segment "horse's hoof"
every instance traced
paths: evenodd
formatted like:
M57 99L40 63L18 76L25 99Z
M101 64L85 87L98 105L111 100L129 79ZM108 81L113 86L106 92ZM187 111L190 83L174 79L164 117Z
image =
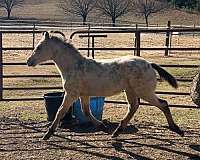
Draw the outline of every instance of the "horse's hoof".
M108 129L106 125L102 123L99 127L101 130L106 131L108 130L106 129Z
M42 139L45 140L47 140L52 136L53 132L54 131L48 130L48 132L44 135Z
M182 137L184 137L184 130L183 132L180 128L179 130L176 130L175 132Z
M182 137L184 136L184 131L183 131L177 126L173 127L171 127L170 130L176 133Z
M124 129L120 126L113 132L112 137L113 138L118 137L120 132L124 131L122 130Z
M51 137L46 135L44 136L43 136L42 140L47 140Z
M119 133L117 132L113 132L112 136L110 137L115 138L119 136Z

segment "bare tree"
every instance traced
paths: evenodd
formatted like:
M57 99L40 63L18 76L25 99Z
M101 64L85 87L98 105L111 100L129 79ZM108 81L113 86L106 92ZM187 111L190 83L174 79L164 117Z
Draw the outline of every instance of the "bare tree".
M97 0L60 0L59 5L58 3L58 7L62 9L64 12L66 14L71 13L69 14L75 15L82 18L83 25L84 24L85 24L87 20L88 15L93 9L95 5L96 1Z
M22 5L24 1L25 0L0 0L0 7L4 8L5 10L6 8L7 15L7 19L10 19L11 14L13 7L18 6L22 6Z
M149 24L149 16L153 14L161 11L167 8L168 4L167 6L167 0L166 1L164 0L134 0L133 3L133 7L136 14L139 15L144 16L147 28Z
M131 7L130 8L131 2L130 0L97 0L97 4L96 6L99 11L104 15L111 18L113 26L115 26L116 22L116 19L122 16L123 16L129 12Z

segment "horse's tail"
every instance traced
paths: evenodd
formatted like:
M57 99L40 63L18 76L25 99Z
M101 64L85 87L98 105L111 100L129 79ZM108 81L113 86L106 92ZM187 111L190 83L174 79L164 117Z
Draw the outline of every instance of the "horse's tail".
M178 88L178 84L175 78L176 77L174 77L169 73L158 65L154 63L151 63L152 68L156 70L159 74L161 78L167 81L172 87L177 88Z

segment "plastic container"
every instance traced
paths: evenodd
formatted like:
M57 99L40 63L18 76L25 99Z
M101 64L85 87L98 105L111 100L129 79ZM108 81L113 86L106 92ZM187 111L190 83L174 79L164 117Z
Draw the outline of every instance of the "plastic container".
M47 120L49 121L53 121L57 112L59 108L62 103L64 95L64 92L51 92L53 93L48 93L44 95L45 107L46 107L47 115ZM77 101L73 103L73 105L65 115L63 119L60 121L69 122L73 119L75 119L78 124L88 123L89 122L88 120L82 111L81 107L80 100L77 100ZM103 119L102 118L104 102L105 97L91 97L90 100L90 108L93 115L93 116L99 120Z
M48 93L44 95L44 100L47 113L47 120L49 121L53 121L57 112L59 108L62 103L64 95L64 92L51 92L53 93ZM61 121L67 121L72 119L72 107L70 107L69 111L66 113L64 117Z
M105 97L91 97L90 100L90 108L93 115L93 116L99 120L101 120L102 119L103 109ZM80 124L86 123L90 122L88 120L82 111L81 107L80 100L77 100L73 105L73 115L75 118L77 123Z

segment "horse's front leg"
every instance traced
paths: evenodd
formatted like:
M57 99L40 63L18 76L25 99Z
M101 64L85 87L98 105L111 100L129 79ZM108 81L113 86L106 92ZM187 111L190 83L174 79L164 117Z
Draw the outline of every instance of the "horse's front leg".
M106 126L103 124L104 123L98 120L92 115L89 104L90 100L89 96L81 96L81 104L82 110L84 114L87 118L87 119L93 123L96 127L99 127L103 129L104 130L106 130Z
M54 120L52 124L49 128L45 135L44 134L43 140L45 140L49 139L54 132L60 121L64 116L67 111L68 113L68 111L70 107L73 103L73 102L77 100L78 98L77 96L73 96L76 94L67 94L65 93L63 101L57 112Z

